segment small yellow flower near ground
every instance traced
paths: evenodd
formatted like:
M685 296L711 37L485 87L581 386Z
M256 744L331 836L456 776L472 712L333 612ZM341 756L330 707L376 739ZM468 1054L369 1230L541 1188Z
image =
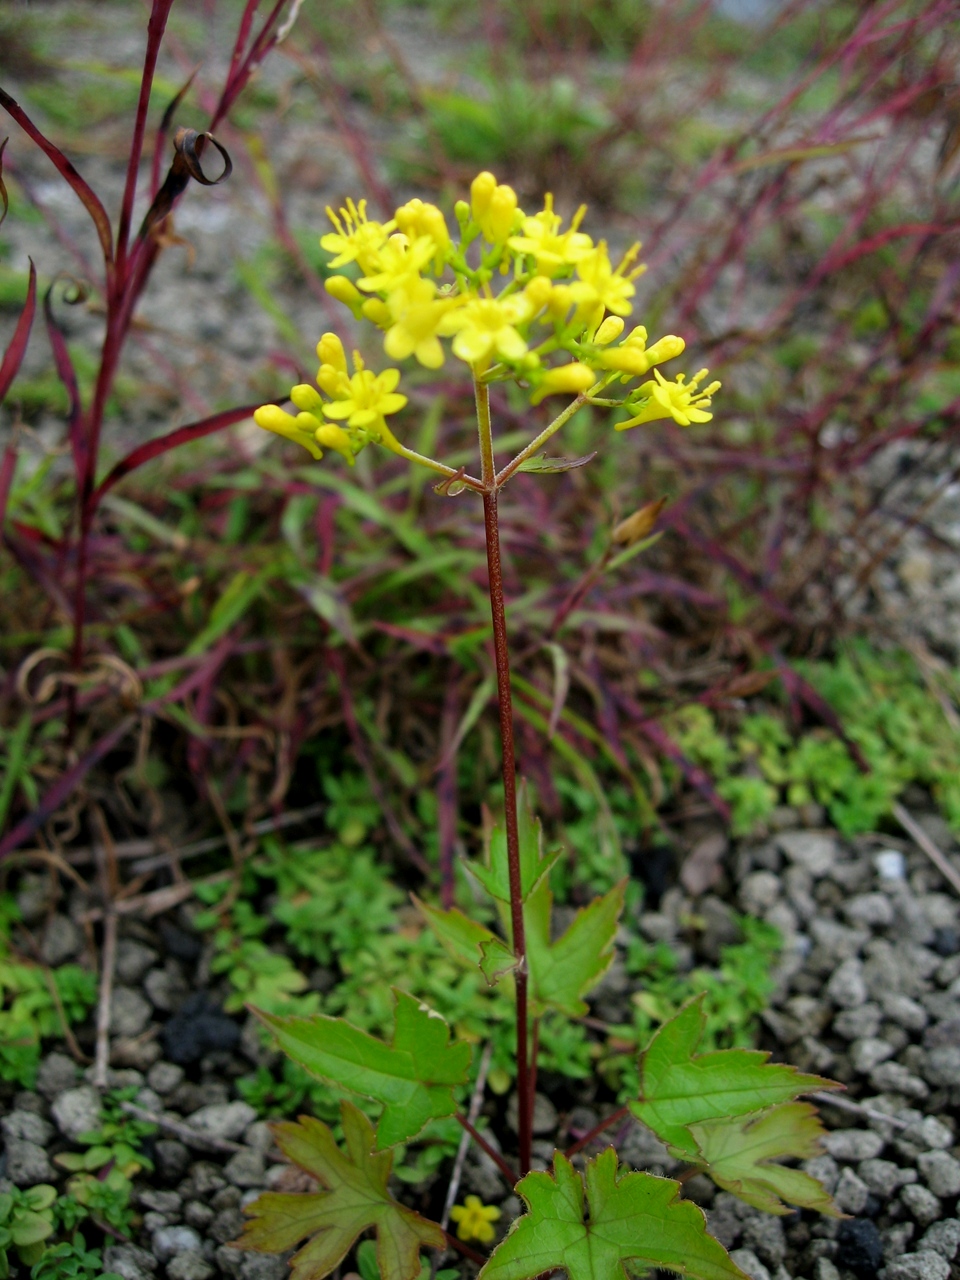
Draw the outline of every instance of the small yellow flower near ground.
M450 1212L451 1219L458 1224L457 1235L460 1240L465 1241L473 1239L485 1244L489 1243L495 1238L495 1230L492 1224L501 1218L501 1210L495 1206L485 1206L477 1195L466 1195L464 1205L454 1205Z
M616 429L620 431L654 420L672 418L681 426L710 421L713 415L708 410L711 404L711 397L721 386L720 381L714 381L701 391L698 384L707 376L708 369L701 369L687 384L683 374L678 374L675 382L669 382L655 369L655 381L644 382L638 390L638 394L648 396L647 401L635 416L624 422L616 424Z
M385 416L396 413L407 404L407 397L395 392L401 376L398 369L387 369L378 375L365 368L359 353L354 352L356 372L350 377L340 373L338 383L330 390L327 385L320 384L334 399L323 407L326 416L334 420L345 419L348 428L377 428L382 425ZM332 366L322 366L322 372Z

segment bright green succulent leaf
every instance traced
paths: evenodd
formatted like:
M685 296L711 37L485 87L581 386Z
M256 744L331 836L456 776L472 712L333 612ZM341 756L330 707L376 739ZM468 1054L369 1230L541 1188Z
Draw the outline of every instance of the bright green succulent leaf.
M245 1208L252 1218L238 1242L240 1247L265 1252L282 1252L311 1237L291 1260L291 1280L321 1280L337 1267L360 1234L370 1227L377 1231L376 1256L381 1280L416 1280L421 1270L420 1247L444 1248L445 1238L439 1227L396 1201L387 1190L394 1155L388 1151L373 1151L373 1127L360 1110L344 1100L341 1112L346 1151L339 1149L328 1126L310 1116L272 1126L278 1146L295 1164L319 1180L325 1191L307 1194L264 1193Z
M395 1035L391 1046L339 1019L317 1014L308 1018L275 1015L253 1010L275 1034L281 1048L291 1059L316 1076L383 1103L384 1109L377 1128L377 1150L414 1138L430 1120L455 1113L454 1086L466 1083L471 1054L469 1043L450 1043L447 1022L404 992L396 991Z
M610 966L613 958L613 944L624 901L626 879L579 911L570 926L556 942L551 942L550 933L553 898L547 879L543 879L526 901L524 911L527 956L530 975L530 995L535 1017L550 1006L574 1018L588 1012L582 996L597 983Z
M697 1145L701 1164L717 1184L754 1207L773 1214L784 1214L790 1211L787 1204L812 1209L833 1217L841 1216L831 1197L820 1182L802 1171L769 1162L787 1158L810 1159L822 1153L821 1141L824 1131L815 1108L809 1103L792 1102L775 1106L751 1115L713 1119L690 1125L690 1131Z
M561 1153L555 1155L553 1176L543 1172L530 1173L516 1186L530 1212L518 1219L481 1271L479 1280L529 1280L558 1268L565 1271L570 1280L626 1280L629 1274L660 1267L699 1280L746 1280L719 1243L707 1233L703 1212L693 1202L680 1200L678 1182L635 1171L618 1175L617 1153L610 1147L586 1166L586 1205L582 1177Z
M524 902L560 856L560 849L544 855L542 845L542 833L540 824L533 814L522 782L518 799L518 827L521 895ZM502 903L510 903L509 863L505 828L496 826L489 834L486 843L485 864L469 863L469 870L493 898Z
M689 1001L677 1015L658 1030L641 1061L640 1098L628 1105L635 1116L665 1142L677 1158L698 1161L698 1148L688 1126L715 1119L747 1115L815 1090L840 1088L835 1082L800 1072L789 1065L768 1063L769 1053L754 1050L728 1049L697 1055L706 1021L702 994Z

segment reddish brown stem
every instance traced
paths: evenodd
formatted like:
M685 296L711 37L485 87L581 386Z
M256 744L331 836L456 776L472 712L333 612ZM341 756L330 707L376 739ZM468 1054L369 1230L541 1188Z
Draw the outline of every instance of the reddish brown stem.
M502 744L502 771L505 807L505 821L511 902L510 907L514 954L518 962L515 974L516 1002L518 1122L519 1154L521 1177L529 1171L532 1139L532 1107L528 1045L528 982L526 962L517 811L515 753L512 706L499 536L497 492L489 491L483 497L489 583L497 677L500 727Z
M506 1179L511 1189L515 1186L518 1179L516 1173L494 1147L488 1143L467 1116L460 1112L456 1112L456 1118L461 1125L490 1159L494 1161L500 1171Z
M629 1115L629 1107L625 1105L600 1122L565 1151L564 1154L568 1159L588 1145L597 1137L606 1130Z

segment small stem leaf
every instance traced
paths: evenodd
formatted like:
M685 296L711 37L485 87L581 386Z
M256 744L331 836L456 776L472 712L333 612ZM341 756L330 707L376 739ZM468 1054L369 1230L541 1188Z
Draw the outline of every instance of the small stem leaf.
M822 1153L821 1139L825 1133L814 1105L791 1101L747 1116L718 1118L691 1125L690 1130L699 1150L700 1161L717 1184L754 1207L773 1214L784 1214L790 1211L784 1201L799 1207L813 1209L832 1217L842 1216L830 1196L817 1180L800 1170L784 1167L769 1161L787 1158L810 1159Z
M541 455L529 458L516 467L518 471L544 474L549 473L559 473L582 467L592 461L596 454L596 450L587 455L578 457L569 457Z
M495 986L505 974L513 972L517 966L517 957L501 939L492 935L489 940L484 941L480 947L481 958L479 964L480 969L489 985Z
M624 902L626 879L579 911L570 926L556 942L551 942L551 923L553 896L547 880L543 879L527 900L525 907L528 964L530 971L530 994L535 1016L540 1016L547 1006L559 1010L571 1017L583 1016L588 1008L582 997L598 983L613 960L613 944Z
M377 1258L381 1280L415 1280L421 1269L419 1252L422 1247L444 1248L445 1236L438 1226L397 1202L387 1191L393 1160L392 1151L371 1152L374 1130L365 1116L347 1100L340 1104L346 1151L339 1149L329 1128L321 1121L305 1116L298 1121L271 1125L279 1148L298 1166L318 1179L327 1190L308 1194L264 1193L245 1208L251 1218L237 1244L242 1248L265 1252L283 1252L307 1237L313 1237L291 1260L291 1280L320 1280L335 1270L362 1231L374 1227L377 1234Z
M395 991L396 1019L393 1045L388 1045L342 1020L318 1014L311 1017L279 1016L252 1009L274 1033L282 1050L294 1061L314 1075L385 1104L377 1129L377 1151L412 1138L432 1119L453 1115L457 1108L452 1088L466 1082L471 1056L470 1046L464 1042L449 1044L449 1029L445 1020L405 992Z
M461 963L478 964L490 986L495 986L505 974L515 969L517 962L515 955L501 938L483 926L473 921L457 908L443 910L423 903L413 895L413 901L434 933L452 956Z
M768 1063L769 1053L738 1048L695 1055L702 1038L706 1020L702 994L687 1003L676 1016L660 1028L642 1058L640 1099L629 1104L632 1113L666 1143L677 1158L701 1162L698 1146L688 1126L710 1120L748 1115L816 1090L841 1088L838 1084L782 1064Z
M519 1219L480 1272L480 1280L529 1280L560 1267L571 1280L627 1280L627 1275L659 1267L699 1280L744 1280L744 1275L716 1239L707 1234L703 1211L690 1201L680 1201L678 1182L635 1171L618 1176L618 1159L613 1147L586 1165L586 1198L582 1177L561 1153L555 1155L553 1176L542 1171L529 1174L516 1186L530 1212ZM585 1197L590 1217L584 1221Z
M525 785L521 784L518 806L518 825L522 899L525 901L552 867L562 852L558 849L544 855L541 825L533 814L528 801ZM494 827L487 840L485 865L468 863L469 870L493 898L502 903L510 902L509 869L506 834L502 827Z

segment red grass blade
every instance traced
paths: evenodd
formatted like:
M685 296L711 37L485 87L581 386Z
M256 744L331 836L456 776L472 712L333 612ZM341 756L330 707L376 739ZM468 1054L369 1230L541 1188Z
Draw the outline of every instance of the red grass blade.
M48 157L88 211L97 232L108 273L112 274L113 260L113 248L112 233L109 218L101 201L67 158L33 123L16 101L0 88L0 103L27 134Z
M147 462L182 445L199 439L252 416L258 405L252 404L221 412L195 423L185 425L140 446L118 462L100 483L91 498L91 510L95 510L105 495L122 479L131 472Z
M36 309L36 270L31 258L27 297L12 338L4 354L0 369L0 401L3 400L19 369L25 353Z
M135 716L127 716L108 733L101 738L68 770L51 787L41 799L37 807L10 830L0 843L0 862L8 856L54 815L60 806L72 793L92 768L117 745L135 723Z

